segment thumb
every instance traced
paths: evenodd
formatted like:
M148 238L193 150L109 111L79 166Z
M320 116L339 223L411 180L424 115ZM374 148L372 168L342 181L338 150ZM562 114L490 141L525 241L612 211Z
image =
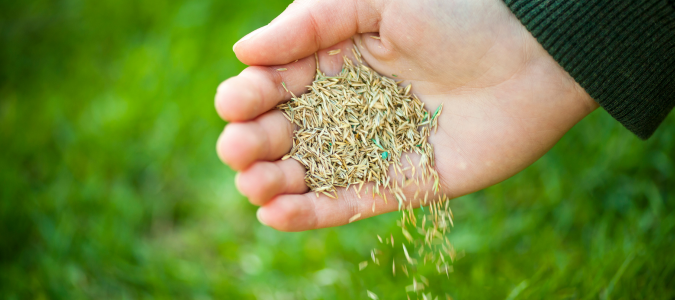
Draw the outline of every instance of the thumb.
M294 2L279 16L268 25L249 34L236 43L233 48L238 59L248 65L276 65L285 64L305 57L321 49L331 46L349 38L357 33L370 32L375 32L379 30L380 12L367 1L349 0L300 0Z

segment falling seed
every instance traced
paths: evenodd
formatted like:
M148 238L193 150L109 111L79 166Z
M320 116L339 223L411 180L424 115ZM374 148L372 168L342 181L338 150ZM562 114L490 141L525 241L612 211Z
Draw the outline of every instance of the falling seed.
M361 217L361 213L357 213L357 214L353 216L349 219L349 223L351 223L357 220Z
M379 299L377 295L374 293L368 290L367 289L367 293L368 297L374 300L378 300Z
M330 56L339 54L341 51L341 49L334 49L336 50L332 50L328 52L328 56L329 54Z
M359 271L363 270L364 269L368 266L368 261L364 261L360 263L359 264Z
M424 285L425 284L427 286L429 286L429 282L427 278L421 275L419 275L420 279Z
M403 228L402 227L402 232L405 238L410 242L414 241L412 236L407 229Z
M373 35L369 36L374 39L379 40L381 39L381 37Z
M404 243L402 243L402 244L404 251L407 261L411 264L413 264L413 262L411 258L408 253L407 249Z
M395 269L396 271L395 264L395 258L392 262L392 272L394 277L396 274Z
M378 265L379 265L379 259L376 259L378 258L374 255L376 255L374 251L375 250L371 250L371 257L374 263Z
M287 68L278 68L277 71L281 72L286 71L287 71Z

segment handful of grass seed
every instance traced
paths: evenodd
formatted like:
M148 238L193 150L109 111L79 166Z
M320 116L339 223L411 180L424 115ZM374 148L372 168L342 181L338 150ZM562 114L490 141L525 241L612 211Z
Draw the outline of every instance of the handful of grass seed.
M434 154L432 145L427 142L432 127L436 126L441 107L431 116L418 98L410 93L411 85L400 87L391 79L380 75L364 65L355 66L346 56L344 67L338 75L330 77L318 70L309 92L278 106L289 120L300 128L294 132L292 151L283 159L294 158L307 168L305 181L312 191L336 198L336 187L359 186L359 192L364 182L375 182L375 192L380 195L380 187L389 188L397 197L405 198L397 181L391 179L388 168L393 165L395 172L403 174L401 161L403 152L413 152L420 155L419 170L422 179L433 179L435 192L439 190L438 175L433 168Z
M330 77L320 72L317 59L317 72L309 92L278 106L288 120L299 127L294 133L292 151L282 159L294 158L307 168L305 182L317 195L321 193L332 198L337 198L336 187L355 187L358 196L364 183L374 182L373 194L378 195L387 203L386 193L381 193L380 188L387 188L396 198L402 211L399 224L406 241L411 247L409 252L405 241L401 243L405 259L392 259L392 272L395 277L398 268L408 277L412 277L412 284L406 287L406 292L422 293L430 285L427 279L416 271L420 260L424 265L433 264L438 272L447 274L453 270L451 264L456 258L456 252L446 235L453 223L447 197L438 195L440 186L438 174L434 168L434 149L427 141L432 130L438 126L438 117L442 111L442 104L431 115L419 99L411 93L411 85L400 87L398 82L383 76L363 65L355 65L346 56L344 66L338 75ZM427 201L428 191L422 199L418 192L409 200L403 193L402 188L413 182L420 186L419 180L433 183L433 196L437 201ZM418 200L423 205L429 205L429 213L425 212L417 219L410 200ZM416 153L421 157L416 167L407 155L408 166L403 169L402 158L405 152ZM379 243L396 248L393 233L389 238L382 239L378 234ZM371 256L373 263L379 265L380 249L372 249ZM389 172L390 166L401 179L393 179ZM359 271L368 266L368 261L359 263ZM377 299L377 295L367 290L368 298ZM360 60L359 50L355 47L354 55ZM349 223L360 218L358 214L349 219ZM408 178L403 171L410 171L412 177ZM422 294L424 298L431 299L431 294Z

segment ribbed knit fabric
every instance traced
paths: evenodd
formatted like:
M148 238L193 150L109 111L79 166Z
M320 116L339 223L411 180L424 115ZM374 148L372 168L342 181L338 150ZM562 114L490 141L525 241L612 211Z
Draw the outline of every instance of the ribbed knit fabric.
M639 137L645 139L651 136L675 105L675 0L503 0L538 41L567 72L611 115Z

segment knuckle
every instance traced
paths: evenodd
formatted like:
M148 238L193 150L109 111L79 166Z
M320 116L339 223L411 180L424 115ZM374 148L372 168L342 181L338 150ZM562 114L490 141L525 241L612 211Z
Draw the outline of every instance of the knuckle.
M262 141L260 141L260 137L254 134L250 134L250 130L247 128L247 124L230 123L221 135L217 143L217 149L219 158L225 163L237 170L241 170L251 162L255 160L257 153L261 147Z
M304 167L298 162L294 159L289 159L281 162L281 167L282 175L285 180L284 185L284 192L294 193L298 193L305 192L308 188L304 180L304 175L306 171Z
M225 132L223 132L219 137L216 144L216 151L219 158L223 163L228 164L229 158L228 159L227 146Z

